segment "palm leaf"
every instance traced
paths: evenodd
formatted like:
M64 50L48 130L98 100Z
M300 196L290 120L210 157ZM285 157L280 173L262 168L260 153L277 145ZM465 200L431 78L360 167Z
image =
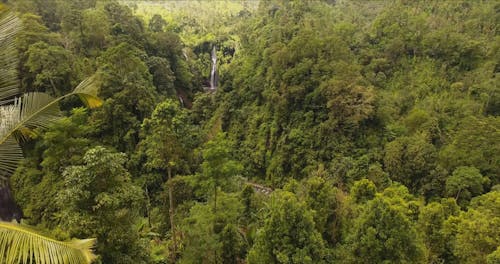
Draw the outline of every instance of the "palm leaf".
M97 96L97 91L98 87L94 78L89 78L80 83L73 92L62 97L57 98L53 98L46 94L42 93L30 93L14 98L19 92L19 85L17 69L18 63L17 51L15 45L15 36L21 28L21 21L14 15L6 9L4 5L0 4L0 57L2 65L0 68L0 187L4 181L15 169L18 163L22 158L22 152L20 148L14 140L20 141L26 139L37 127L45 128L60 116L58 102L64 98L73 95L78 95L88 107L99 107L103 103Z
M23 158L23 154L21 149L16 141L12 138L13 139L9 139L0 146L0 156L2 160L0 163L0 186L4 186L6 181L11 174L17 167L19 161Z
M92 108L96 108L101 106L103 102L98 96L98 89L100 86L100 84L95 76L92 76L82 81L74 90L72 94L75 94L79 96L81 100L85 103L87 107Z
M18 98L8 105L0 106L0 168L4 168L0 174L4 178L11 174L15 169L17 164L23 157L19 147L13 144L13 138L19 142L24 140L34 133L36 128L45 128L56 120L61 116L58 105L58 102L67 97L75 95L79 96L86 105L91 108L102 106L102 101L96 96L98 87L98 84L94 77L90 77L79 84L73 92L61 97L53 98L47 94L38 92L25 94Z
M21 21L14 15L6 10L4 5L0 4L0 57L2 65L0 68L0 186L2 186L6 177L8 177L15 169L18 163L22 158L22 152L19 146L16 144L15 139L19 142L32 134L35 128L45 128L60 116L58 102L66 97L74 95L78 95L86 105L91 108L100 106L102 102L97 96L97 87L95 78L88 78L78 85L73 92L64 96L57 98L53 98L46 94L42 93L30 93L14 98L19 92L19 85L17 69L18 63L17 51L15 45L15 37L21 28Z
M5 264L35 263L40 264L84 264L91 263L96 257L91 251L96 239L75 240L67 242L62 242L37 234L37 232L26 226L7 222L0 222L0 263Z
M21 21L16 16L9 12L5 12L4 7L0 5L0 56L2 65L0 68L0 101L19 94L19 85L17 69L18 63L17 51L15 45L15 35L21 28Z
M41 127L45 127L60 116L57 101L44 93L28 93L19 98L13 104L0 107L0 167L3 167L3 176L5 177L11 174L16 168L18 163L23 157L19 147L15 139L19 141L25 140L34 128Z
M85 80L77 87L73 93L55 99L46 94L40 93L31 93L13 98L20 93L17 69L18 63L17 53L15 45L15 35L21 28L21 21L12 14L6 11L5 7L0 3L0 56L1 60L0 75L0 186L3 186L10 175L16 168L19 162L23 157L18 141L33 133L34 129L40 127L46 127L53 121L60 116L58 102L68 96L77 95L90 107L99 107L103 102L97 98L97 89L93 78ZM80 264L91 263L95 258L91 249L95 243L95 239L77 240L66 242L61 242L40 235L26 226L10 223L0 222L0 263L5 264L33 263L46 264Z

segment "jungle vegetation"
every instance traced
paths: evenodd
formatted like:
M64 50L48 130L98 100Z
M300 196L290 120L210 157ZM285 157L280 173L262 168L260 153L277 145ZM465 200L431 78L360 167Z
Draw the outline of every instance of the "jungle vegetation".
M0 236L21 237L4 231L10 226L20 226L58 241L80 240L88 250L95 238L92 255L80 263L113 264L218 263L500 263L500 4L496 1L321 0L217 1L6 0L2 7L18 20L9 38L13 48L0 50L1 68L2 105L12 106L20 95L42 95L57 99L58 118L42 119L20 130L8 141L24 159L1 168L4 183L0 191ZM91 88L84 100L68 95L82 82ZM216 89L209 89L214 57L218 82ZM13 244L0 244L0 260L8 254L1 249ZM5 162L7 153L0 144L0 159ZM0 112L0 129L8 118ZM0 45L6 39L0 26ZM3 86L19 88L13 92ZM21 225L9 222L18 219Z

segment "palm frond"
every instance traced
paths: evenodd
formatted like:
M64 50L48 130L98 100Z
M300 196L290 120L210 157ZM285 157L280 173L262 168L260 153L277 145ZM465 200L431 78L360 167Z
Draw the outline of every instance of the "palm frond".
M0 263L5 264L33 263L42 264L87 264L94 260L96 256L91 252L96 239L75 240L67 242L62 242L37 234L37 232L28 227L23 225L5 222L0 222Z
M22 25L20 20L16 16L9 12L7 12L0 7L0 58L2 58L2 65L0 68L0 101L19 94L19 84L17 68L18 64L18 58L15 43L15 35L20 30Z
M19 147L15 147L12 140L14 137L18 142L24 140L30 136L36 128L45 128L62 116L57 103L66 97L75 95L79 96L86 105L91 108L101 106L103 101L96 97L98 86L94 76L81 82L72 93L57 98L53 98L47 94L38 92L25 94L20 97L15 99L12 104L0 106L0 168L3 168L3 174L9 175L15 170L16 166L22 157Z
M96 108L101 106L103 102L98 96L98 90L100 86L98 79L94 76L92 76L84 80L74 89L73 94L75 94L79 96L81 100L85 103L87 107L92 108Z
M19 162L23 158L23 154L21 149L17 142L12 138L6 140L3 144L0 145L0 155L1 159L0 166L0 186L4 185L8 178L17 167Z
M19 121L15 129L17 130L23 127L31 129L34 129L39 127L43 128L47 128L52 122L58 119L61 115L58 105L59 98L54 99L49 94L36 92L34 93L29 93L25 94L21 97L20 104L20 114Z
M34 92L36 93L27 93L16 99L13 104L0 107L1 118L0 121L0 145L7 141L11 136L15 135L18 140L22 140L26 135L20 132L29 131L38 127L46 128L53 121L60 117L60 112L57 103L63 98L61 97L55 99L44 93Z
M60 116L60 112L58 106L59 101L69 96L76 95L90 108L98 107L102 105L102 101L97 97L98 85L94 77L89 78L81 82L72 93L66 95L58 98L53 98L44 93L30 93L14 98L19 92L19 85L17 69L18 61L17 51L15 45L15 36L20 30L22 25L20 20L0 3L0 58L2 62L0 69L0 186L2 186L2 178L8 177L15 169L18 163L22 159L21 150L14 140L21 141L27 138L37 127L45 128Z
M0 166L3 178L7 177L12 174L20 160L23 158L18 142L23 141L31 135L36 128L45 128L58 118L60 117L60 112L57 104L63 97L55 99L44 93L28 93L16 99L13 104L0 106Z

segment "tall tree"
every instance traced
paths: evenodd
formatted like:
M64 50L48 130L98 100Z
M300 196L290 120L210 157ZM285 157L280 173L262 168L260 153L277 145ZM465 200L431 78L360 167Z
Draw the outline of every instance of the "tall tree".
M435 146L431 144L428 134L422 133L406 137L401 137L386 144L385 149L384 164L386 169L389 173L392 180L398 181L408 187L412 192L416 192L426 183L430 181L431 170L435 168L435 161L437 154Z
M145 57L142 51L127 43L121 43L117 45L109 48L98 58L99 63L98 74L102 80L99 92L99 96L104 100L103 106L94 112L90 120L92 125L96 128L95 136L102 139L104 143L115 146L117 150L129 153L133 153L139 140L139 133L142 120L151 114L158 100L158 95L154 88L151 76L145 63L141 58Z
M444 232L445 221L452 216L458 216L460 209L453 198L447 198L442 200L439 202L432 202L421 208L418 219L418 230L423 233L424 242L429 252L427 259L429 263L437 263L441 262L448 263L455 263L458 261L453 253L453 239L447 236L445 230Z
M60 96L68 92L64 90L70 88L70 76L72 72L72 63L74 60L69 51L59 46L51 46L44 42L38 42L32 45L31 45L27 52L28 59L25 65L35 77L33 85L35 91L42 91L47 92L54 96Z
M146 169L166 171L169 197L169 209L170 229L173 241L172 262L175 262L177 251L177 238L175 222L175 212L173 183L172 179L176 171L186 171L186 167L190 167L186 163L191 153L191 149L196 142L195 135L193 129L189 122L186 110L180 108L178 102L169 99L157 105L150 118L146 118L143 122L142 126L142 130L144 138L139 144L145 153L147 160L144 165Z
M454 170L452 175L446 180L446 190L447 194L453 197L457 200L461 202L465 200L466 202L475 196L483 193L484 185L488 182L487 178L482 176L480 172L477 168L471 167L461 166Z
M367 259L375 263L417 263L422 261L424 257L424 246L419 237L413 224L404 211L396 206L392 205L393 201L389 201L388 198L378 196L366 204L364 211L355 222L354 228L348 238L347 248L349 249L351 258L348 262L357 263L361 263ZM393 196L391 199L402 199Z
M293 193L284 191L282 192L274 192L269 210L269 215L265 221L264 226L259 231L255 243L249 252L247 260L249 264L260 263L288 263L299 264L326 263L326 252L325 245L320 233L316 230L312 212L306 207L305 203L299 201Z
M469 208L466 212L462 212L459 216L449 219L450 222L455 222L454 229L456 235L453 241L454 245L453 251L455 256L459 259L460 263L486 263L489 254L492 254L497 248L500 243L500 191L492 191L488 193L473 199Z
M204 145L203 152L203 162L201 166L202 171L201 176L208 188L213 190L214 198L214 211L216 214L217 208L217 193L219 188L229 186L232 182L235 176L239 175L243 170L243 166L232 157L230 141L226 138L226 134L222 133L218 133L214 139L210 140Z
M231 194L221 193L219 199L219 209L216 214L212 209L212 205L208 203L197 203L190 208L189 214L184 220L181 227L183 232L183 248L182 257L179 263L238 263L244 258L245 246L243 234L238 226L239 222L239 218L243 210L243 206L237 195Z
M60 220L60 227L67 231L70 236L92 236L97 237L97 253L101 256L97 259L102 263L147 263L148 259L137 233L134 229L134 224L137 220L144 203L144 196L142 190L131 182L131 176L124 166L126 159L125 154L112 151L103 147L99 146L87 151L84 156L82 165L72 166L66 168L63 173L64 181L64 188L57 193L57 204L60 209L58 213Z
M234 181L234 177L240 174L243 170L243 166L232 157L231 152L230 141L226 138L226 134L220 133L215 136L215 138L205 143L202 150L203 162L201 165L202 172L201 173L201 178L205 187L209 190L213 190L213 213L217 216L218 189L224 187L230 186ZM214 253L216 259L218 259L217 250ZM214 223L214 229L216 228Z

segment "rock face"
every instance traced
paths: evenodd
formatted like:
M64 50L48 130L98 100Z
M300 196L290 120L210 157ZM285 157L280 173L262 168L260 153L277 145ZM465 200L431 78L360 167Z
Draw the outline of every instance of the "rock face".
M19 222L22 217L23 213L19 206L15 202L9 187L8 185L4 185L3 187L0 187L0 220L3 221L11 221L14 219Z

